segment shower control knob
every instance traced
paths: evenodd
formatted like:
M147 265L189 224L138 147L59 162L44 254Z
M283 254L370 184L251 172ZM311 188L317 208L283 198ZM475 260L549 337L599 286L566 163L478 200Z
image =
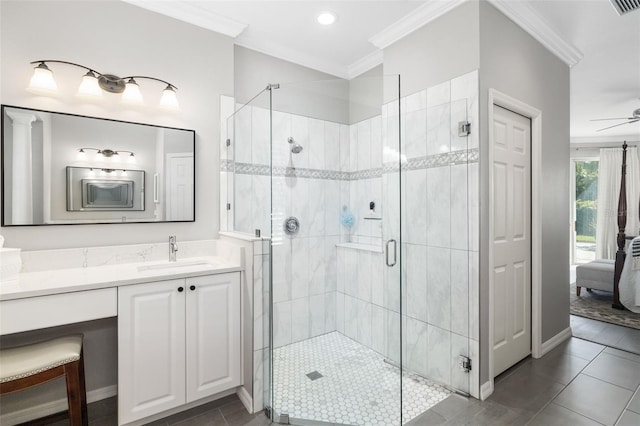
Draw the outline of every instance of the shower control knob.
M284 223L284 230L287 235L296 235L299 230L300 225L298 220L297 218L292 216L292 217L287 218Z

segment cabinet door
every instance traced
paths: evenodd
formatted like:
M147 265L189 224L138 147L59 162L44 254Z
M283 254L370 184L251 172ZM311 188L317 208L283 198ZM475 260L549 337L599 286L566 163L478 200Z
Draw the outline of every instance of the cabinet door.
M208 276L188 278L187 283L187 398L188 402L240 385L240 284L239 273L229 273Z
M181 405L185 403L185 295L187 291L184 279L118 287L118 402L119 424L127 423Z

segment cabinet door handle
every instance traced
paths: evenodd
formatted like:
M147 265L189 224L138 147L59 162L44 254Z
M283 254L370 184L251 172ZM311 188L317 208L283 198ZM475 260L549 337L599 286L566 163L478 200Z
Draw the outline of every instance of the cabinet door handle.
M178 287L178 292L182 292L184 289L182 286L180 287Z
M192 291L196 289L196 286L195 285L191 285L190 287L190 291L191 289Z

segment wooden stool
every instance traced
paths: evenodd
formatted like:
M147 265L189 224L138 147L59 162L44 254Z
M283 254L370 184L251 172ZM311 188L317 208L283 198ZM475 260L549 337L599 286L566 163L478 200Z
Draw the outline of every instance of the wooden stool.
M67 392L70 426L88 425L82 344L83 340L83 335L73 335L33 344L12 348L0 350L0 395L23 390L49 381L65 375Z

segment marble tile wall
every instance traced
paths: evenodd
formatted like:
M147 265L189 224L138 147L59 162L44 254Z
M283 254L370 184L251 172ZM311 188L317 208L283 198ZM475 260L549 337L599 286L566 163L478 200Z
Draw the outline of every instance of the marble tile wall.
M235 156L223 160L223 173L229 174L234 182L232 208L234 228L239 231L253 234L259 228L263 237L271 237L273 242L273 291L274 345L278 347L335 330L336 276L336 244L346 237L339 220L342 206L349 204L349 176L340 157L348 153L349 126L277 111L273 111L273 146L269 146L268 111L260 107L244 106L238 110L229 126L233 126L233 149ZM299 232L293 236L285 235L283 223L290 216L295 216L300 222ZM304 148L299 154L292 154L288 138L292 138ZM271 148L273 155L273 169L269 168ZM270 215L271 202L274 207Z
M440 383L478 395L478 369L468 374L461 371L458 365L458 355L471 356L473 364L478 365L479 316L478 309L478 190L478 85L476 71L400 99L401 115L398 121L398 103L383 106L381 120L383 161L380 178L376 183L384 206L382 241L400 236L398 224L402 225L402 270L398 264L392 268L384 266L383 254L338 247L337 330L395 361L399 362L400 324L402 320L404 366ZM360 123L351 128L351 152L360 153L357 136L369 137L369 130ZM458 122L467 120L472 123L471 135L458 137ZM402 135L402 174L398 175L398 124ZM371 165L370 158L350 158L350 166L359 168ZM402 216L399 215L400 195L402 195ZM350 192L357 197L359 186ZM402 317L399 309L402 300Z
M264 110L245 106L235 125L235 146L221 155L226 187L221 189L234 194L231 213L236 230L253 234L254 228L273 238L273 290L274 348L336 330L397 362L400 354L400 328L402 324L404 365L433 380L478 396L478 368L467 375L457 365L459 355L471 356L473 364L478 366L478 249L479 245L478 168L478 79L476 71L383 106L381 115L349 126L278 112L273 113L273 194L270 200L270 174ZM259 406L260 381L268 358L268 343L263 340L266 312L256 302L254 336L254 406ZM391 268L384 266L382 242L399 236L402 223L402 262ZM293 237L284 235L282 223L291 214L301 221L300 233ZM356 216L355 225L347 231L338 221L344 205ZM464 119L472 123L471 136L458 137L457 124ZM255 300L267 300L265 281L254 282ZM365 250L335 246L346 240L371 246ZM290 154L289 136L305 147L301 154ZM398 174L398 133L402 133L402 174ZM266 254L254 261L264 269ZM369 210L369 201L377 203L373 216ZM276 206L270 219L269 202ZM402 218L398 214L402 194ZM369 215L383 220L365 220ZM398 119L399 105L403 113Z

